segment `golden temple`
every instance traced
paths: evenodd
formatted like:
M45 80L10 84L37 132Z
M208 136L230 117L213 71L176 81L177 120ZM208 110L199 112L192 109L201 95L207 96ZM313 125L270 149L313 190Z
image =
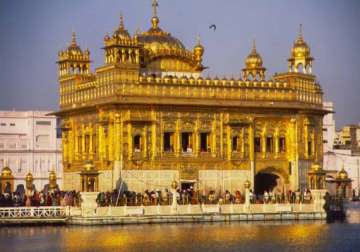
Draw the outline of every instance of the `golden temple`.
M177 180L183 189L192 186L202 192L213 190L217 192L243 190L245 181L249 180L252 188L260 192L267 182L260 180L259 175L267 174L276 178L277 185L283 190L305 189L307 185L307 174L314 163L321 163L323 158L322 141L322 121L325 111L322 104L323 91L312 72L313 59L301 29L292 49L286 73L275 74L267 81L263 61L254 44L245 62L241 79L202 78L204 49L199 39L193 49L187 49L182 42L161 28L157 10L157 1L153 1L153 12L150 29L144 32L136 32L132 37L126 29L122 15L118 27L111 36L106 35L104 39L104 64L90 72L90 52L79 47L74 33L70 46L58 54L60 94L60 111L56 113L63 119L62 133L63 149L64 190L105 191L114 189L121 179L131 191L170 188L172 181ZM90 163L92 168L90 173L85 167Z

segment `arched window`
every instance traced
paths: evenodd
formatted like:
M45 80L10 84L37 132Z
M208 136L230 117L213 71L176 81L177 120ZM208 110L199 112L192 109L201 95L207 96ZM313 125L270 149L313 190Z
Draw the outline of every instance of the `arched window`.
M134 136L133 142L134 148L134 152L141 152L141 136L139 135L135 135L137 136Z
M297 66L297 72L301 73L305 73L305 69L302 63L299 63Z
M280 136L279 139L279 152L286 152L286 140L285 136Z
M270 135L266 137L266 152L270 152L269 153L273 152L273 137Z

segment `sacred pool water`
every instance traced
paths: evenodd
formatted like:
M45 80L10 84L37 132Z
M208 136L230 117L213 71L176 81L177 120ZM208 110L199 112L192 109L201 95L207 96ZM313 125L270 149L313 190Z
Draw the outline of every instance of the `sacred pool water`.
M269 222L198 224L181 224L110 226L52 226L20 227L0 227L0 252L33 251L146 251L197 251L201 252L220 251L359 251L360 245L360 203L356 203L349 207L347 221L330 223L322 222Z

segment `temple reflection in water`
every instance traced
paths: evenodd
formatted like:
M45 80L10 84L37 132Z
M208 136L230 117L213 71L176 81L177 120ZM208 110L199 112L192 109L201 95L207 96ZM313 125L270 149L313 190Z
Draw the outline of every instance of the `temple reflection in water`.
M105 191L114 189L121 177L130 191L170 188L172 181L177 180L183 189L192 186L202 192L213 190L218 192L243 190L245 181L250 180L252 188L261 193L274 187L278 190L294 190L307 188L307 173L313 164L321 164L323 158L322 141L322 119L325 112L322 105L323 92L312 71L313 59L301 29L293 45L288 63L288 71L266 78L266 69L254 43L245 62L241 79L225 78L203 78L201 74L204 69L203 56L205 50L198 38L193 49L187 49L182 42L161 28L157 11L158 3L154 1L150 29L130 35L121 16L119 25L111 36L106 35L104 39L104 64L90 72L90 51L80 49L74 33L70 46L58 54L60 94L60 111L55 113L63 118L62 134L63 148L64 190Z

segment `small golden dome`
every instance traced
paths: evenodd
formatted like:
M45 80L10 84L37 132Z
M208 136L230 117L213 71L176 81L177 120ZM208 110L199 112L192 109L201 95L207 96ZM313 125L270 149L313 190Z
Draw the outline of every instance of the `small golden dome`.
M95 169L95 166L92 164L94 163L88 162L84 165L84 170L87 171L91 171Z
M113 38L118 38L116 39L124 40L131 39L129 32L125 29L123 18L123 15L120 15L120 25L118 29L113 33Z
M251 184L252 183L248 180L246 180L244 184L245 188L248 189L250 188Z
M337 177L344 180L347 179L348 179L348 173L345 171L344 166L340 172L339 170Z
M12 176L12 172L11 169L7 166L3 168L1 174L2 177L10 177Z
M174 180L171 185L172 188L175 189L177 188L178 184L176 180Z
M194 52L195 56L201 57L202 56L203 56L204 51L204 47L202 45L200 41L200 40L199 36L197 39L197 43L194 48Z
M26 175L25 180L27 182L32 182L33 180L33 176L30 172Z
M49 174L49 181L56 181L57 177L55 172L53 169Z
M263 62L262 58L258 53L256 49L256 45L254 40L252 49L250 53L247 57L245 61L246 68L251 69L262 68L263 66Z
M321 166L319 164L315 163L314 163L311 168L312 168L313 171L317 171L321 170Z
M291 58L311 58L310 49L310 48L303 38L302 25L300 25L300 29L298 37L294 43L293 47L291 51Z
M70 45L67 49L68 53L74 55L80 55L82 54L82 50L81 49L77 44L76 40L76 36L75 32L72 32L72 41Z

